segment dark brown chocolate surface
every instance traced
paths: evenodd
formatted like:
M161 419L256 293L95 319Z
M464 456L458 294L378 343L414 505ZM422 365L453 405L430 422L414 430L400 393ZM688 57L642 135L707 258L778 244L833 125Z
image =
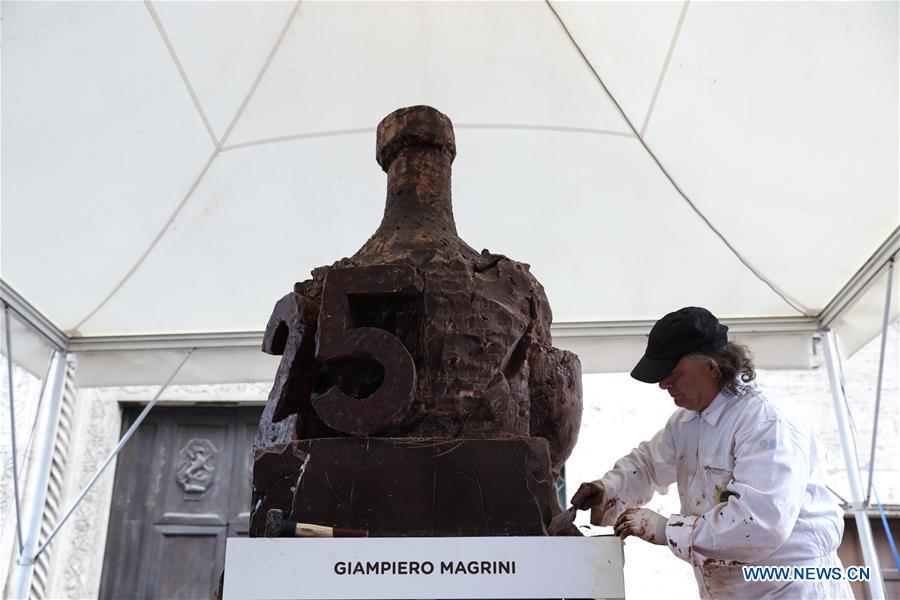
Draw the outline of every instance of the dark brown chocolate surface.
M271 508L291 507L290 520L354 529L369 530L371 536L445 536L546 535L545 525L556 512L555 484L549 475L549 458L546 441L540 438L493 440L480 439L354 438L332 438L300 441L260 454L256 469L269 477L259 477L255 497L259 502L250 522L252 531L264 530L267 511ZM298 487L296 474L305 455L310 457Z
M582 409L580 364L576 355L554 348L550 334L551 312L544 290L525 264L485 250L479 254L458 237L452 211L450 177L456 147L450 119L432 108L418 106L395 111L378 125L376 158L388 176L384 219L373 236L351 257L317 269L276 304L266 332L263 351L283 355L254 446L262 450L254 468L255 503L287 512L294 506L292 520L371 530L373 535L543 535L550 517L560 510L552 486L577 439ZM311 466L294 501L296 450L309 454Z

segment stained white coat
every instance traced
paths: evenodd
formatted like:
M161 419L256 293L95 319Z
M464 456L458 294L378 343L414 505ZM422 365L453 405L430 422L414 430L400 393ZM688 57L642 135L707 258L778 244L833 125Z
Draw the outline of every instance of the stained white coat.
M674 554L692 565L702 598L850 598L854 597L847 581L745 582L741 567L747 565L841 566L836 554L843 532L842 511L825 487L825 459L823 450L808 428L766 399L758 387L748 384L735 393L726 386L702 413L679 408L658 433L621 459L599 480L605 488L607 501L595 509L591 521L610 526L625 508L644 505L656 491L664 493L672 483L677 481L682 513L670 516L666 528L667 544Z

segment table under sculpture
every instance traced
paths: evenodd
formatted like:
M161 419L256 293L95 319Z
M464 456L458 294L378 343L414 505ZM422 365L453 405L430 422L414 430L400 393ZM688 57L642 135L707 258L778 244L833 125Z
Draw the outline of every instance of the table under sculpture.
M252 535L263 535L268 510L279 509L291 520L366 531L373 536L446 536L545 535L549 520L560 511L555 483L576 440L582 412L580 363L576 355L551 346L551 311L543 288L524 264L485 250L477 252L458 237L451 206L451 165L457 152L451 120L434 108L418 106L394 111L377 128L376 160L387 174L387 196L383 220L375 233L353 256L319 268L276 303L262 343L265 352L282 356L254 445Z

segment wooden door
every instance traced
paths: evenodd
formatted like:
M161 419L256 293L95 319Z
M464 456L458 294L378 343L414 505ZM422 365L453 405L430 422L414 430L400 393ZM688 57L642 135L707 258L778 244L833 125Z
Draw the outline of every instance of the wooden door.
M247 536L250 504L251 448L262 408L189 408L155 407L118 457L100 593L100 598L164 598L169 599L208 598L224 566L225 537ZM141 406L125 408L123 431L133 423Z

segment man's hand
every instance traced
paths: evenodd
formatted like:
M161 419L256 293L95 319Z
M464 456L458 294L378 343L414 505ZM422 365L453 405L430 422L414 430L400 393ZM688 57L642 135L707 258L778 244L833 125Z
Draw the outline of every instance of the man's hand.
M666 545L666 531L667 519L661 515L651 510L642 508L632 508L624 511L619 517L614 526L614 533L624 539L631 534L651 543L659 545Z
M577 490L572 499L572 505L581 510L591 509L590 522L595 525L600 525L604 515L608 507L604 505L607 499L605 490L602 484L598 482L584 482Z
M586 510L602 503L605 499L605 491L603 486L598 482L587 482L582 483L572 498L571 504L580 510Z

